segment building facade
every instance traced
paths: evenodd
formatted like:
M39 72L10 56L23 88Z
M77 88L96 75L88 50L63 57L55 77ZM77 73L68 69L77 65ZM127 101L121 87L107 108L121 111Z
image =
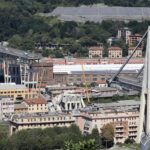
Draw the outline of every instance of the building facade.
M93 46L89 48L89 58L97 58L95 57L99 58L103 58L103 52L104 50L102 46Z
M5 118L14 114L14 100L12 98L6 97L7 98L4 97L0 99L0 119L5 119Z
M125 27L120 29L119 28L117 38L121 39L119 38L125 39L126 45L128 43L128 39L131 34L131 32L129 28L127 27Z
M12 134L18 131L25 129L30 129L41 128L41 129L53 127L68 127L72 124L75 123L75 118L70 115L71 114L61 113L55 113L45 114L39 113L29 114L25 113L27 114L14 115L10 120L11 130L11 134Z
M142 56L142 48L137 48L137 49L133 55L132 57L137 58L141 58ZM133 52L135 48L136 47L129 47L128 50L128 56L130 56Z
M53 63L51 59L49 58L45 59L42 59L39 63L35 63L31 65L31 69L36 71L37 73L38 71L38 77L39 75L38 82L42 84L48 85L52 83L53 83Z
M30 99L26 99L22 102L28 107L28 112L31 113L43 113L41 112L45 113L48 112L48 103L47 102L43 97L39 96L36 98Z
M128 46L131 47L136 47L136 46L142 38L142 36L138 34L134 34L136 35L130 35L128 38ZM139 46L142 47L144 45L142 44Z
M108 57L111 58L122 58L122 49L119 47L111 47L109 48L108 49Z
M124 142L128 137L135 140L137 136L137 132L139 123L139 111L140 101L138 102L130 100L128 101L123 101L116 103L107 104L96 106L97 105L92 106L92 109L90 109L90 108L74 115L76 118L76 122L80 129L81 129L82 133L86 134L91 133L94 128L97 128L101 133L101 128L105 125L109 123L110 123L113 125L115 134L114 139L115 143L124 143Z

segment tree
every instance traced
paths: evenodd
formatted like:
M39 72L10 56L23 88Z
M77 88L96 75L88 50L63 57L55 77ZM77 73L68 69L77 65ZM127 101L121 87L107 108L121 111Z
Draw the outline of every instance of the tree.
M104 147L105 146L107 148L112 147L114 143L114 126L110 123L105 125L101 128L102 143Z
M9 41L9 45L12 47L16 48L20 48L22 44L22 40L23 40L21 36L17 34L16 34L14 35L13 35L11 39Z
M99 85L95 82L93 82L89 85L92 87L95 87Z
M95 141L95 143L97 146L101 146L102 142L101 144L101 137L99 132L97 128L94 128L92 131L91 135L90 133L90 139L94 139Z
M134 139L132 139L128 137L125 141L124 143L127 144L131 144L135 143Z
M64 146L64 150L96 150L96 148L95 141L90 139L90 140L85 141L81 141L78 143L74 143L71 141L66 141Z

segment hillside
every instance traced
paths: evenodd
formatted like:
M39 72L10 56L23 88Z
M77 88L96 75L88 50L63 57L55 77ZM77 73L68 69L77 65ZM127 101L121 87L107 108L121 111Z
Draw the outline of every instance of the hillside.
M52 11L55 7L60 6L77 6L83 4L90 5L94 3L104 2L109 5L113 5L134 6L150 6L149 2L145 0L144 1L138 0L132 0L132 2L129 0L123 1L125 0L107 0L107 2L103 0L54 0L0 0L0 41L9 41L10 46L26 50L35 50L35 45L38 43L42 43L65 44L69 44L73 46L69 47L65 47L63 50L47 51L46 49L42 52L46 56L51 55L55 57L62 57L69 54L74 54L77 56L87 56L87 46L93 45L99 43L103 43L107 47L106 41L108 37L112 36L116 36L117 32L117 29L121 27L126 26L130 27L133 31L133 33L143 33L146 29L150 22L146 21L142 23L134 22L128 23L108 21L104 21L100 24L96 23L91 23L61 22L55 17L41 17L36 14L42 12L48 12ZM125 48L124 44L121 40L118 44Z

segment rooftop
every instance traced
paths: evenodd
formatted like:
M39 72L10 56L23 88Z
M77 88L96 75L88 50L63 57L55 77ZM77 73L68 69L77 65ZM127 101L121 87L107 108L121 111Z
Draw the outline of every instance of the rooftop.
M123 101L119 101L111 103L94 103L82 109L82 111L85 111L91 113L99 112L103 113L107 110L109 109L110 110L120 112L133 111L137 111L137 109L138 109L140 105L140 101L134 100L121 100Z
M123 50L119 47L109 47L108 50L111 51L116 51L116 50L120 51Z
M53 70L54 73L64 73L71 74L76 72L77 73L81 73L83 72L83 68L84 67L84 71L87 72L102 72L111 73L111 72L113 73L119 70L122 65L123 64L98 64L94 65L83 65L83 66L82 68L82 65L54 65ZM132 72L136 72L135 73L142 68L143 64L127 64L123 70L123 71L130 72L128 71Z
M18 104L14 104L14 109L28 109L28 108L24 103L20 103Z
M99 46L93 46L88 49L91 51L103 51L103 47Z
M38 97L33 99L27 99L23 101L29 105L36 104L47 104L47 101L41 96Z
M134 47L129 47L128 50L134 50L136 48ZM137 50L142 50L142 48L138 47Z
M24 85L12 83L0 83L0 90L24 90L28 88Z
M12 116L12 120L18 118L28 118L39 117L37 118L42 117L56 116L65 116L63 117L72 116L68 113L60 112L51 112L47 113L25 113L14 115Z

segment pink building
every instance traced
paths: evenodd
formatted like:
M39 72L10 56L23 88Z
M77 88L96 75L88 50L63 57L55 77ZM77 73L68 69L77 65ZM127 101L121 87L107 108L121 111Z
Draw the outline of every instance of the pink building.
M114 103L108 104L102 104L94 105L81 111L79 114L75 115L76 119L76 123L84 134L91 133L92 131L92 129L97 128L101 133L101 129L105 124L112 123L114 126L115 135L114 139L115 143L121 142L122 144L128 137L130 138L135 140L135 139L137 136L137 128L139 121L139 107L140 103L136 101L130 100L132 101L122 101Z

